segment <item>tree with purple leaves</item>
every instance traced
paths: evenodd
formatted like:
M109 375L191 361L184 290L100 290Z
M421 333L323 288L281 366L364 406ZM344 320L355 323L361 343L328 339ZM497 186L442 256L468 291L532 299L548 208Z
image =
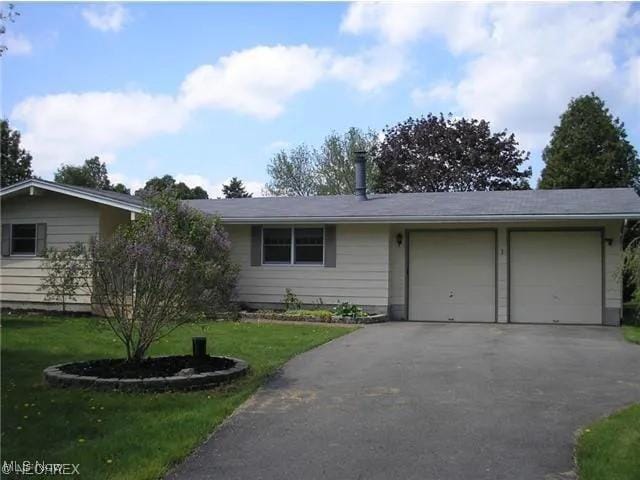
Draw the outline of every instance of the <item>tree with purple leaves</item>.
M529 158L529 154L520 149L514 135L504 131L492 132L489 123L483 120L439 116L430 114L425 117L409 119L383 130L383 139L377 147L375 159L379 172L374 190L381 193L530 189L528 179L532 176L531 168L522 168Z

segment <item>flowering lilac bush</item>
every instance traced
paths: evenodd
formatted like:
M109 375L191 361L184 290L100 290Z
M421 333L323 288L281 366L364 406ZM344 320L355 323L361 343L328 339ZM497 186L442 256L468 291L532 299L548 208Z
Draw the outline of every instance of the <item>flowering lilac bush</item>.
M67 306L70 301L75 301L79 295L86 294L81 287L85 284L85 279L82 275L87 275L86 267L83 261L83 249L82 245L74 245L66 249L61 250L49 249L45 252L43 260L43 268L46 273L38 290L46 293L45 298L46 301L56 301L61 304L63 313L67 312Z
M238 268L230 261L230 242L219 221L177 202L164 199L130 224L121 226L111 238L92 240L84 251L85 263L88 273L85 288L90 291L94 305L104 313L105 320L125 347L128 360L136 362L142 360L151 345L177 327L228 307L235 286Z

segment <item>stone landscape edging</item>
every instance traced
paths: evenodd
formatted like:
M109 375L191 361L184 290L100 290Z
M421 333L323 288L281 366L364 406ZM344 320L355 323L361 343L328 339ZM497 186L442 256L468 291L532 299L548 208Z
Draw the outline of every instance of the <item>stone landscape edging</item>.
M249 366L246 361L233 357L219 356L221 358L233 361L234 365L228 369L209 372L197 373L190 375L180 375L161 377L137 378L103 378L65 373L62 368L68 365L88 362L68 362L47 367L43 372L43 381L49 386L67 388L72 387L102 390L113 390L139 392L152 392L207 389L230 381L246 374Z
M358 317L354 318L350 316L333 316L329 318L325 317L319 317L308 315L294 316L296 315L289 315L279 312L250 312L240 311L239 315L241 319L260 320L292 321L305 322L332 323L355 324L364 324L379 323L388 321L388 315L382 314L369 315L365 317Z

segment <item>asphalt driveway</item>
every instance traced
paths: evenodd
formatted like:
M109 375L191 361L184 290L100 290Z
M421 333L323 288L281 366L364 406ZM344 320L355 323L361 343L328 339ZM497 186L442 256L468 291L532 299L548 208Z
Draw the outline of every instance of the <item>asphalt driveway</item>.
M620 329L604 327L396 323L369 326L298 357L287 364L281 373L231 417L199 450L171 473L170 479L444 479L520 479L568 479L572 477L574 433L580 427L624 405L640 401L640 347L624 342Z

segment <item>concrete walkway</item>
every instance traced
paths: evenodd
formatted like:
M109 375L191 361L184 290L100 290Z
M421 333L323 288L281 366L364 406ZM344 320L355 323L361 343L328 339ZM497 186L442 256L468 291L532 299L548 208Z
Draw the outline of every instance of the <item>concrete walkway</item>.
M463 480L498 479L572 479L574 432L582 426L629 403L640 402L640 347L624 342L620 329L604 327L395 323L370 326L293 359L198 450L167 477L171 479L422 479Z

